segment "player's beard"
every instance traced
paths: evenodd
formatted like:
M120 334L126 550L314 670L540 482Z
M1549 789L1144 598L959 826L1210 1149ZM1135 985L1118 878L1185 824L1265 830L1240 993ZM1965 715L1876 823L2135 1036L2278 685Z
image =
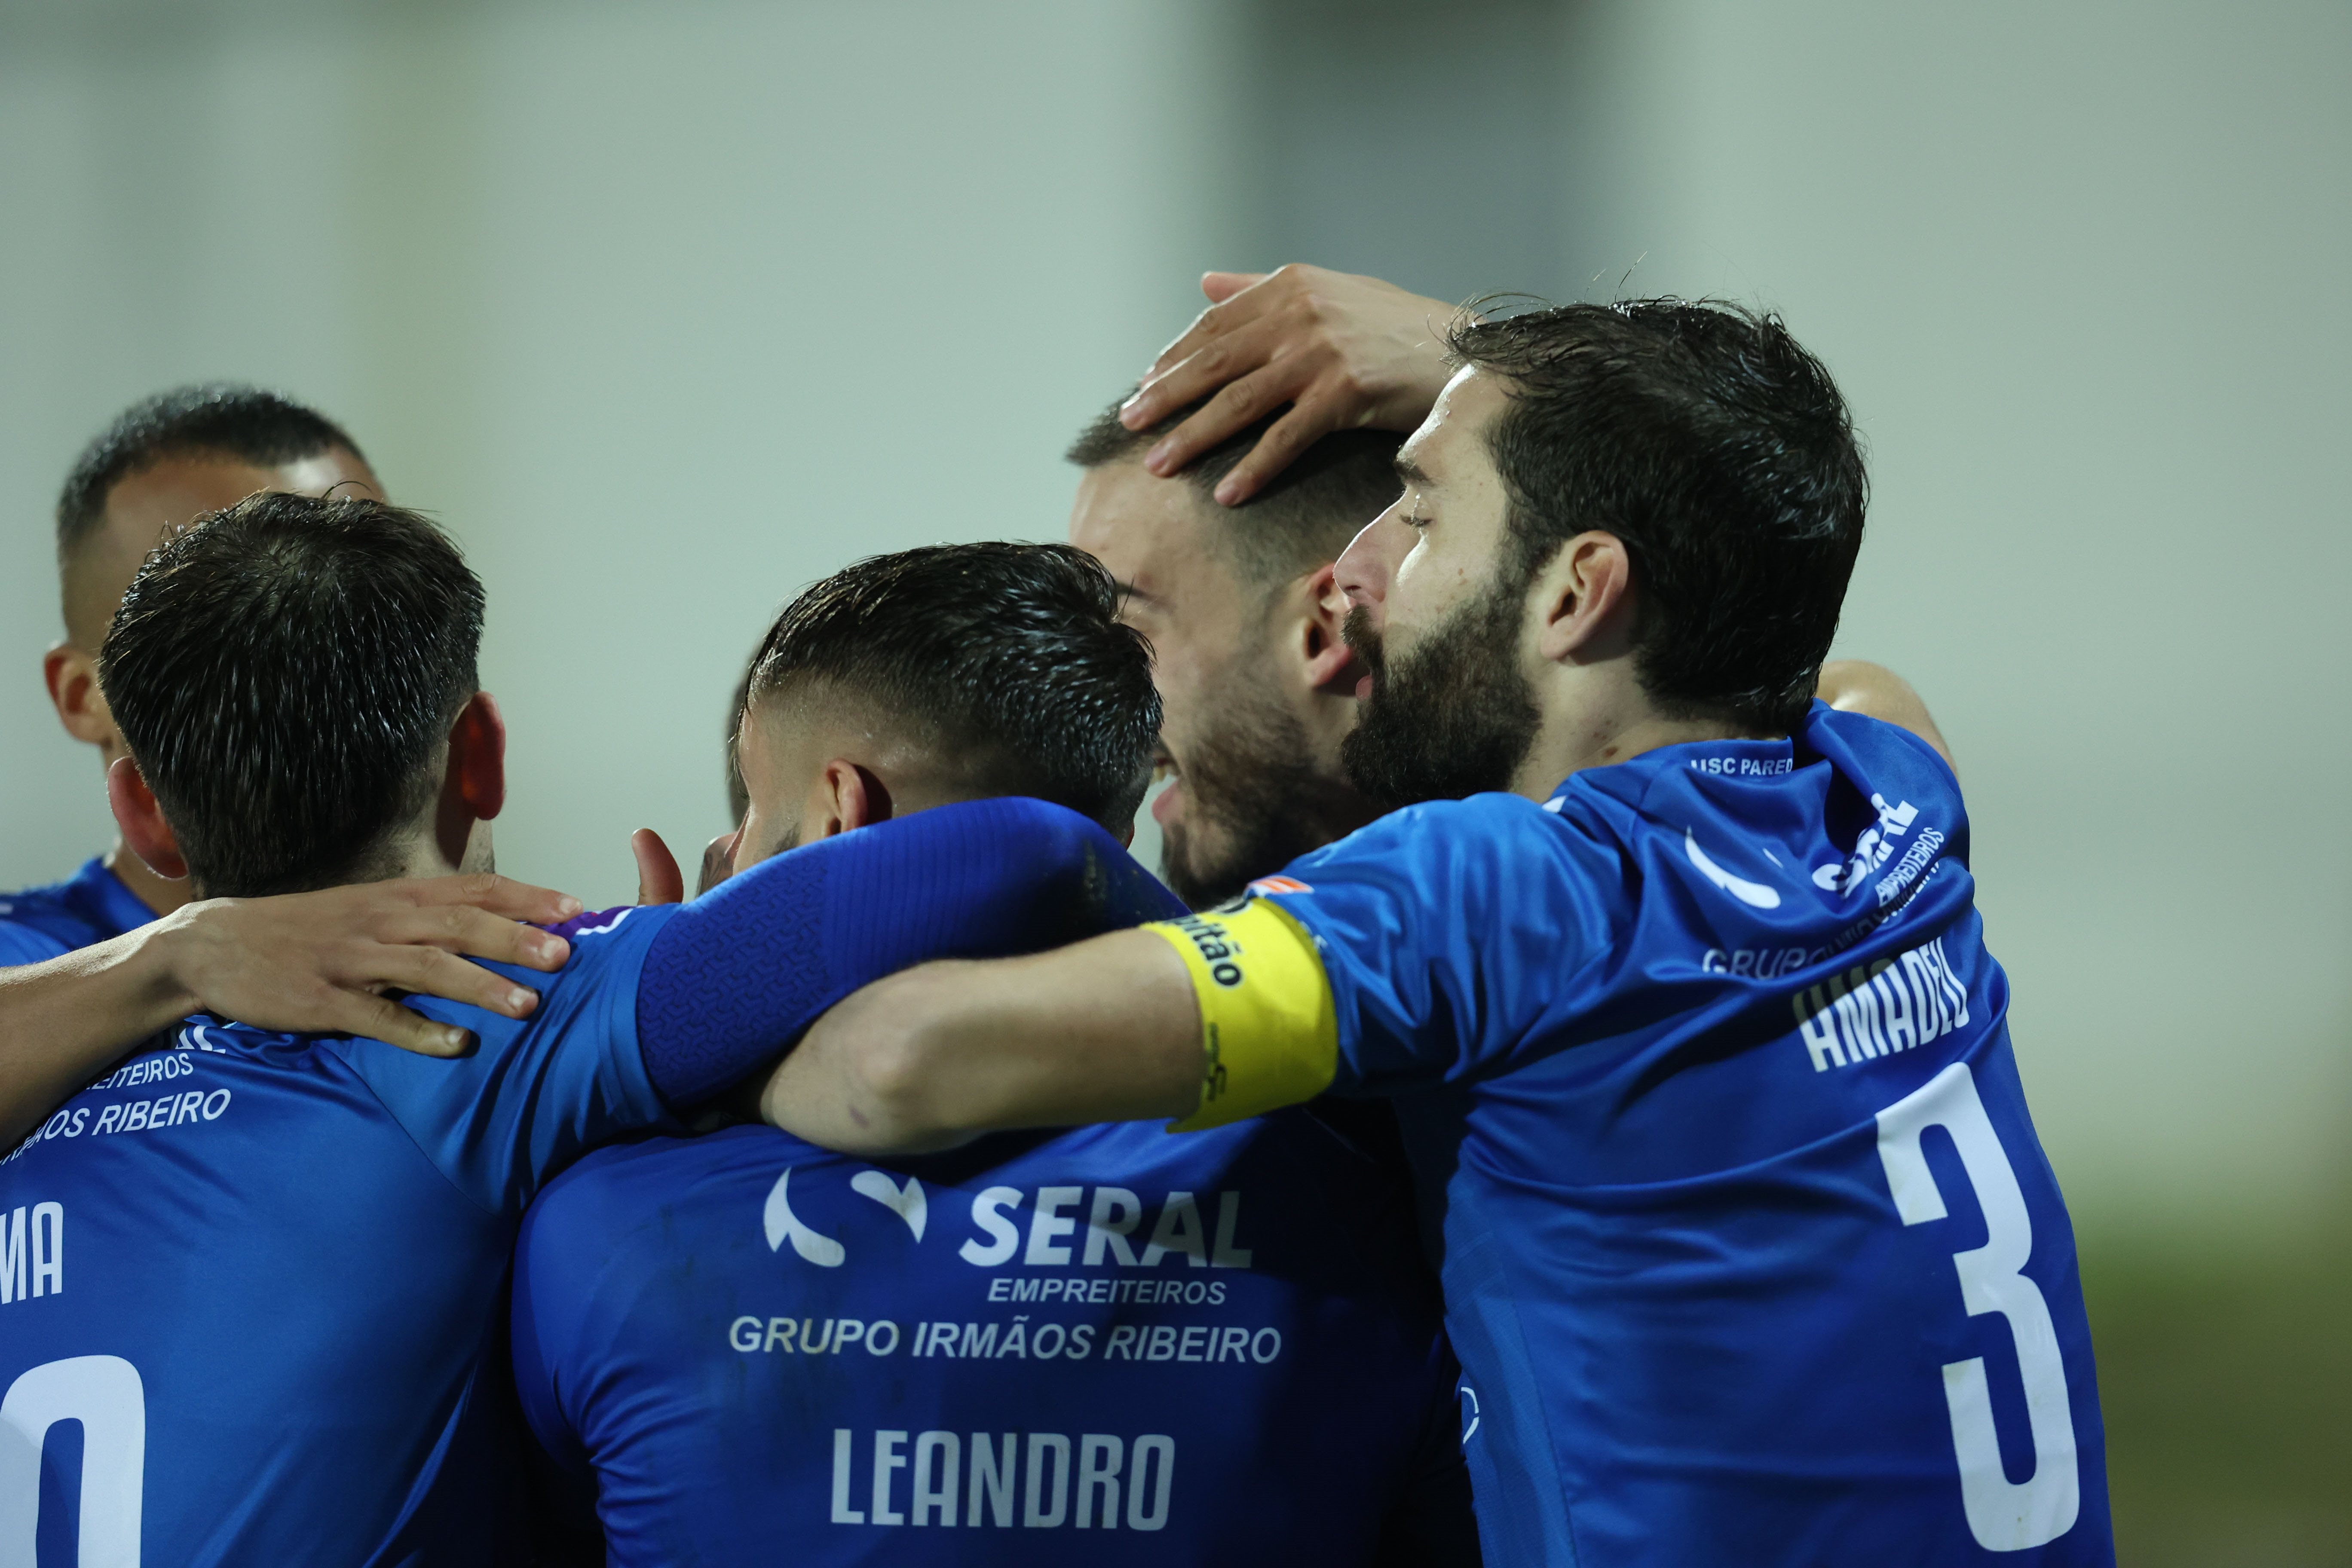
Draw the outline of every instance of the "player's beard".
M1308 735L1296 714L1259 693L1255 682L1237 675L1223 684L1232 696L1180 761L1190 820L1172 821L1164 830L1161 876L1190 908L1207 909L1239 895L1247 884L1360 826L1371 815L1356 791L1316 769Z
M1351 782L1384 811L1423 801L1507 790L1532 746L1539 717L1531 684L1518 661L1527 593L1523 584L1499 586L1452 613L1393 665L1361 605L1350 610L1342 635L1371 673L1372 685L1355 728L1342 744L1342 761Z

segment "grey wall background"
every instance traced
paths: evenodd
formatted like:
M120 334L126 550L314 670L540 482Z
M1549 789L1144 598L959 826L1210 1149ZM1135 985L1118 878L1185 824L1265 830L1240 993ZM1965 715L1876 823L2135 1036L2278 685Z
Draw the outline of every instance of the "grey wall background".
M854 555L937 538L1059 537L1071 489L1060 447L1191 315L1200 269L1309 258L1440 294L1715 292L1778 306L1848 390L1872 449L1876 502L1843 643L1915 679L1959 752L1991 943L2012 973L2019 1058L2086 1237L2294 1256L2352 1188L2352 868L2344 429L2352 420L2351 11L2337 4L1894 6L1838 3L1063 3L244 5L0 6L0 886L58 876L110 837L95 767L55 730L37 675L55 619L46 510L70 454L120 405L164 383L219 374L281 384L348 420L401 500L436 510L463 538L492 591L486 678L509 705L515 791L498 834L505 868L608 902L628 896L627 831L651 824L686 848L721 826L715 735L737 663L780 600Z

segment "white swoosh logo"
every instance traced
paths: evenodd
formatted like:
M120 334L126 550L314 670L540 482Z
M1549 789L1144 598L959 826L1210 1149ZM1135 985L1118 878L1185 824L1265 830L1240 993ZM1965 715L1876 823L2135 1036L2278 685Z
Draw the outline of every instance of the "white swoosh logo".
M845 1261L845 1249L840 1243L810 1230L794 1216L787 1198L791 1168L785 1168L767 1198L763 1215L765 1234L772 1251L779 1249L788 1237L797 1254L811 1264L825 1268L838 1268Z
M1691 831L1685 830L1686 853L1691 864L1707 879L1742 902L1759 909L1777 909L1782 900L1776 889L1737 877L1717 865L1699 848Z
M904 1220L919 1243L922 1239L927 1221L927 1196L919 1180L909 1175L903 1189L880 1170L867 1169L857 1173L850 1183L853 1190L889 1208Z

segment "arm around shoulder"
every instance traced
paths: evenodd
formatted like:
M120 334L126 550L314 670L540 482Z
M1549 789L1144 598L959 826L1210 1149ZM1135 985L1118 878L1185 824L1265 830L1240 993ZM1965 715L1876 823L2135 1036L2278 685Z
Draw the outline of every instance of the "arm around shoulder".
M1822 665L1815 695L1835 710L1862 713L1907 730L1927 742L1957 774L1956 760L1917 692L1907 681L1885 667L1861 660L1834 660Z
M812 1142L849 1153L919 1152L953 1147L991 1130L1184 1116L1202 1098L1201 1023L1191 978L1174 947L1152 931L1129 930L1027 958L927 963L863 988L824 1016L772 1075L761 1098L765 1120Z

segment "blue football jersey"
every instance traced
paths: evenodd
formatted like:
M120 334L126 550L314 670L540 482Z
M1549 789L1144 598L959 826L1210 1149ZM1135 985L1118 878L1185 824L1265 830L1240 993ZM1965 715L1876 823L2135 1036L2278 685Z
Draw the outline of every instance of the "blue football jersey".
M289 1037L198 1018L75 1097L0 1164L0 1562L357 1564L510 1561L516 1421L504 1352L505 1282L520 1214L549 1175L591 1143L665 1123L639 1057L633 999L646 945L670 912L653 909L574 938L568 965L552 977L505 970L541 987L541 1003L520 1023L420 998L417 1006L476 1031L479 1048L461 1060L427 1059L366 1038Z
M99 858L92 858L64 881L0 895L0 966L24 965L41 962L114 938L158 918Z
M1982 943L1958 783L1928 746L1899 729L1817 705L1794 740L1680 744L1572 776L1548 803L1495 795L1401 811L1256 886L1315 937L1337 1008L1337 1092L1393 1099L1441 1258L1450 1331L1475 1410L1465 1443L1489 1561L1608 1567L1708 1563L2104 1563L2113 1561L2098 1395L2069 1218L2029 1115L2006 1029L2007 982Z
M1341 1106L1332 1121L1305 1107L1191 1139L1133 1124L988 1139L955 1154L875 1166L760 1127L600 1150L551 1185L528 1216L516 1263L514 1355L525 1413L551 1455L595 1501L614 1563L1366 1563L1385 1545L1422 1563L1475 1561L1454 1376L1404 1180L1340 1119L1368 1108Z

